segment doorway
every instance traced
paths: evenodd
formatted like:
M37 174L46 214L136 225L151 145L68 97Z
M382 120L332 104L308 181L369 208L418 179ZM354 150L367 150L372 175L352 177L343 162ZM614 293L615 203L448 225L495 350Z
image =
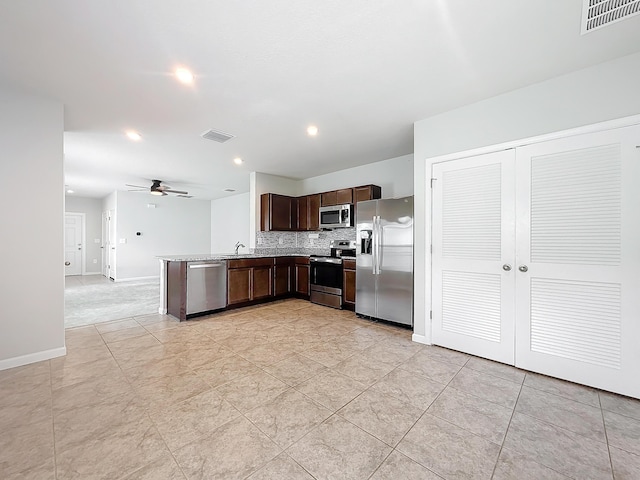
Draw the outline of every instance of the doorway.
M108 279L114 280L115 276L115 235L114 212L110 210L102 213L102 265L102 275Z
M84 229L84 214L80 213L65 213L65 233L64 237L65 247L65 276L80 275L84 274L84 238L85 234Z

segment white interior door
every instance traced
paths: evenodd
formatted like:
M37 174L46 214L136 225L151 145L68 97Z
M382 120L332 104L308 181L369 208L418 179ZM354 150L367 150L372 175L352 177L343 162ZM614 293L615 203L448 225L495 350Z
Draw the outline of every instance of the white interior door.
M109 278L109 260L108 256L109 248L109 212L102 212L102 236L101 241L102 263L102 275Z
M515 207L514 186L515 150L506 150L484 155L433 165L433 194L432 283L433 287L432 308L432 337L435 344L514 365L514 303Z
M65 276L72 275L82 275L82 254L83 244L82 246L83 229L82 214L66 213L65 216Z
M111 279L115 279L116 259L116 237L115 218L115 214L113 210L110 210L107 212L108 216L107 220L108 228L108 237L107 260L107 268L108 270L107 277Z
M640 338L640 191L640 128L636 126L535 144L517 149L517 203L516 334L516 365L526 369L640 398L640 350L637 343Z

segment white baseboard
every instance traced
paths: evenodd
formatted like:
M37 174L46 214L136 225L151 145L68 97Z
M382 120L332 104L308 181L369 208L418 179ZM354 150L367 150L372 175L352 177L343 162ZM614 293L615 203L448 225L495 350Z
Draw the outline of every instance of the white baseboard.
M124 282L132 281L151 280L159 280L159 276L147 276L145 277L136 277L120 279L116 279L113 281L117 283Z
M419 335L414 333L413 335L412 333L412 341L423 344L427 345L431 345L431 343L432 342L428 341L427 337L423 335Z
M102 273L98 271L99 272L86 272L82 274L84 275L101 275Z
M29 364L54 358L66 355L66 347L60 347L58 348L52 349L2 360L0 360L0 371Z

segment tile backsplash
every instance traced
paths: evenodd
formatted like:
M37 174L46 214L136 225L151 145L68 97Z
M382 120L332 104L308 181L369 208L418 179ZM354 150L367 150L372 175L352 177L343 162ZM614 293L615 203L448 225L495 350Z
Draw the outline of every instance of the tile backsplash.
M264 232L260 231L256 233L256 248L254 253L271 253L275 250L282 253L296 253L300 250L305 251L301 253L328 255L330 251L330 240L356 240L356 227L331 230L314 232ZM310 234L315 235L319 235L319 238L310 238Z

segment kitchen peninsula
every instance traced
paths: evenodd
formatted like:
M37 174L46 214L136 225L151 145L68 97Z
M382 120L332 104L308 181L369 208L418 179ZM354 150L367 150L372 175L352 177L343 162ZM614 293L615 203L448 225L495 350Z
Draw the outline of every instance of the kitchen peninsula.
M182 321L193 316L211 311L248 305L293 296L305 299L309 298L309 253L304 254L297 252L254 254L217 254L169 255L160 257L160 300L159 313L169 314ZM205 285L201 282L206 282L206 296L217 298L218 302L208 306L195 298L205 295Z

